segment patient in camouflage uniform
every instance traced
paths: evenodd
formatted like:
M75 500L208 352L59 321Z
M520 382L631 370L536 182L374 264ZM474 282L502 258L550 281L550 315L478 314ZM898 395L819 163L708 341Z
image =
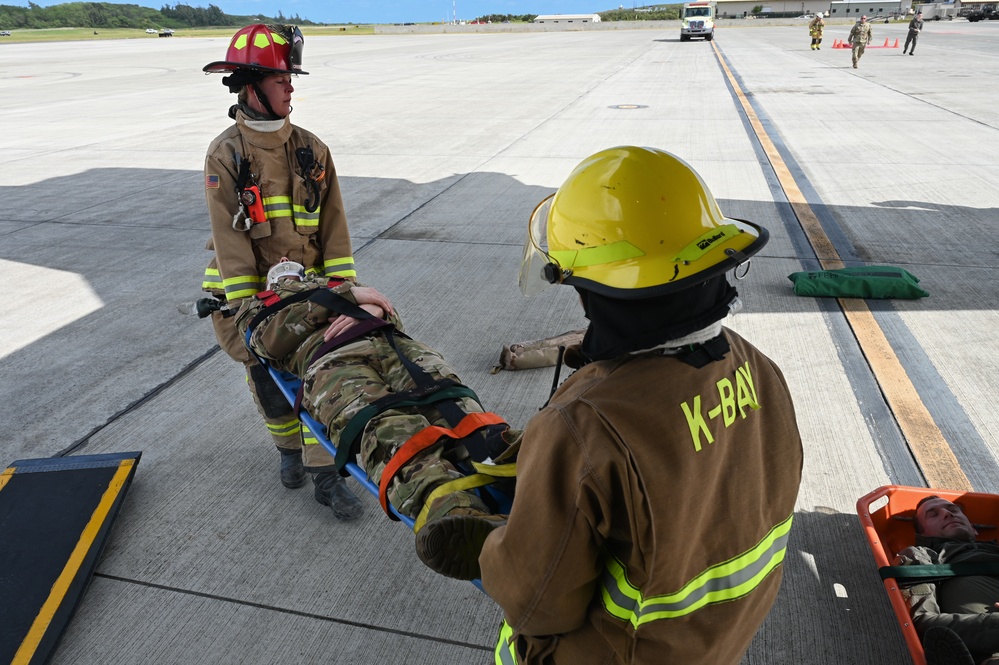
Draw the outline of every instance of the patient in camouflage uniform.
M274 368L294 374L304 381L301 407L327 428L327 435L334 446L350 420L366 406L387 395L414 388L416 384L381 328L357 336L349 330L360 322L307 299L286 306L256 324L248 342L250 349ZM398 449L415 434L432 425L451 427L432 404L424 406L391 408L374 416L366 425L360 439L359 464L377 485L387 464ZM414 518L421 512L428 494L438 485L465 475L456 466L452 451L446 454L442 439L406 463L393 479L386 493L391 504L403 515ZM402 321L385 298L374 289L347 281L333 284L327 277L306 276L299 270L289 273L269 282L269 289L282 299L303 291L327 289L393 325L396 331L403 332ZM451 379L460 384L460 379L437 351L404 335L393 335L398 349L434 379ZM426 522L448 515L491 512L474 492L456 491L436 499L430 506ZM236 317L238 331L244 336L254 316L267 306L259 297L245 300ZM515 451L521 432L493 425L489 436L510 454ZM461 396L456 402L465 413L481 413L484 409L473 399ZM326 342L341 336L347 340L312 362L316 350ZM494 461L502 461L507 455L498 455Z

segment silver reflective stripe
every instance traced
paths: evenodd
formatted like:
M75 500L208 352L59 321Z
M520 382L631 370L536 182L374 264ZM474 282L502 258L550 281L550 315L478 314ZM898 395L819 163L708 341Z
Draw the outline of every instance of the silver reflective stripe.
M267 219L272 219L276 217L288 217L292 216L292 202L290 197L284 196L275 196L273 197L264 197L262 202Z
M308 212L303 205L293 205L293 215L296 225L301 226L318 226L319 222L321 208L318 207L314 212Z
M512 640L513 630L504 619L502 622L496 648L494 653L496 665L516 665L516 657L514 651L514 644Z
M640 590L629 583L624 565L613 556L607 559L602 577L602 598L605 609L613 616L632 623L636 627L651 621L685 616L707 605L734 600L752 592L784 559L792 515L773 528L756 546L729 560L712 566L688 582L677 592L644 599Z

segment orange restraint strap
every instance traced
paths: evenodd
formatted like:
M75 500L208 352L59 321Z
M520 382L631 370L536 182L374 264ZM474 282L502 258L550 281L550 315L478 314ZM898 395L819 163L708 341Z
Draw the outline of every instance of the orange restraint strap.
M383 509L389 517L395 519L388 507L387 490L391 481L401 468L420 452L428 448L444 437L456 440L469 436L477 430L490 425L507 424L502 418L494 413L468 413L453 430L438 426L429 426L410 437L389 461L381 476L379 491L379 499Z

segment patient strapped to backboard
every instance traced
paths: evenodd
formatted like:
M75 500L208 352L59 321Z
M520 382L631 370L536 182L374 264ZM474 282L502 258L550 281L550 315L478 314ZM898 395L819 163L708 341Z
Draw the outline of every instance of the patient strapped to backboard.
M362 470L377 487L382 506L391 517L393 512L418 531L424 523L460 509L488 514L508 512L520 432L512 429L496 414L484 412L474 392L464 385L438 352L404 334L397 313L357 305L354 294L367 288L344 280L294 276L280 278L270 288L245 301L236 316L237 326L252 351L282 386L297 386L296 410L312 431L335 458L342 471L357 454ZM327 340L323 335L339 314L358 320L350 329ZM497 481L489 491L474 489ZM370 310L381 311L385 318L373 315Z

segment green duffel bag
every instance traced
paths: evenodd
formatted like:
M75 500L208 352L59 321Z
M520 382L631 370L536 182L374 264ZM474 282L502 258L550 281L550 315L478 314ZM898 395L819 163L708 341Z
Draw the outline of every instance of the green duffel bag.
M919 279L904 269L890 266L863 266L836 270L795 272L788 276L793 284L794 293L799 296L884 299L888 298L915 299L930 295L918 285Z

